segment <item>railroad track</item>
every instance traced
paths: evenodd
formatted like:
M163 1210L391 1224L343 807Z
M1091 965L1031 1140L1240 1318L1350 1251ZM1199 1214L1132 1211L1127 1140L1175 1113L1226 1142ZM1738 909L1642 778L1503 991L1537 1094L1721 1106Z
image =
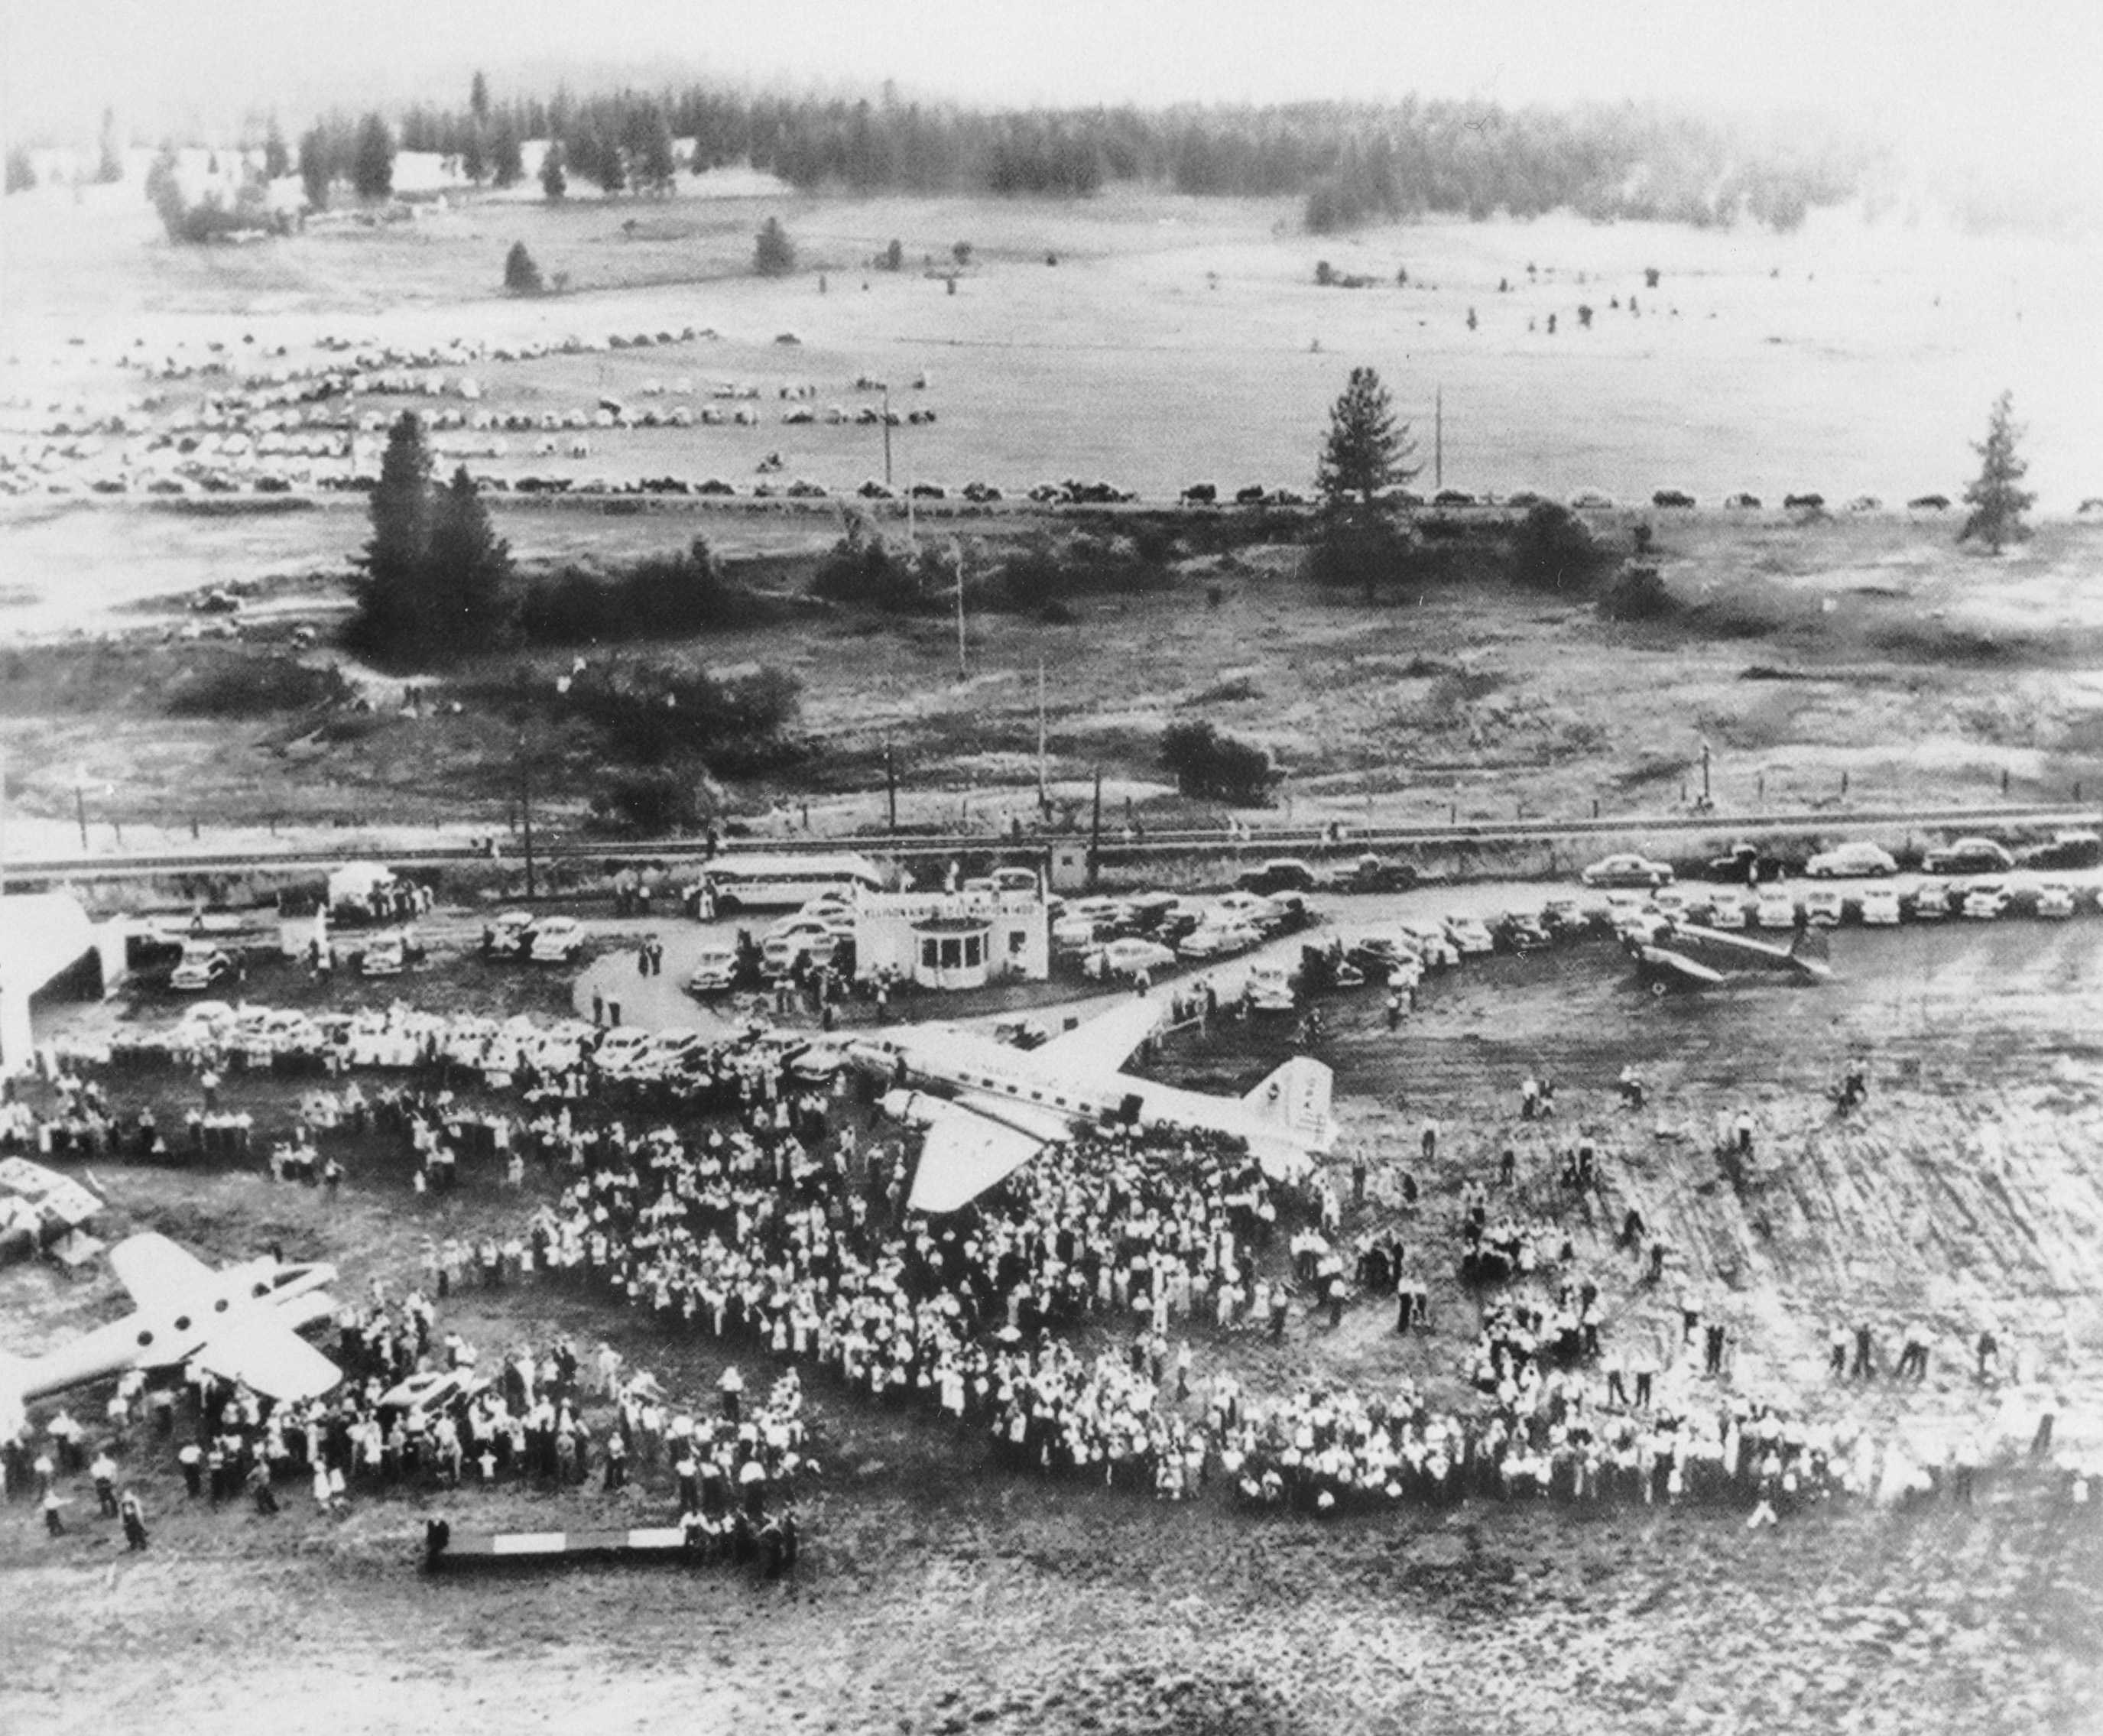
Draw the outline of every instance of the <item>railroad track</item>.
M1238 837L1216 828L1152 829L1130 839L1106 830L1097 846L1101 859L1123 862L1198 854L1231 855L1247 861L1283 855L1554 843L1638 835L1688 838L1740 835L1874 834L1902 828L1919 832L1994 831L2098 824L2096 810L2070 805L1866 809L1837 813L1708 814L1455 821L1442 824L1356 826L1332 840L1322 825L1279 827ZM325 869L365 856L380 856L397 868L437 867L491 859L486 851L465 844L425 843L393 850L357 846L294 846L276 850L197 850L47 859L0 865L0 885ZM899 832L843 837L724 840L719 854L859 854L882 857L1041 850L1056 843L1086 842L1086 833ZM691 837L615 840L557 836L537 839L532 855L536 865L585 859L700 861L705 854L700 841ZM500 860L522 862L523 851L509 840Z

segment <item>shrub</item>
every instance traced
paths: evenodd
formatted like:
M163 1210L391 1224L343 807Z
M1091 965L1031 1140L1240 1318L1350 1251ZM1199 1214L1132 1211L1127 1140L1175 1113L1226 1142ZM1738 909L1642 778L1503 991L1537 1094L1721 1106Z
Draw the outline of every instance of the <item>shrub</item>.
M921 613L940 603L927 561L903 554L856 523L851 526L848 535L821 559L810 585L812 594L832 602L896 614Z
M1421 545L1405 527L1381 511L1340 511L1327 515L1308 557L1309 575L1324 586L1356 586L1370 603L1383 587L1410 588L1426 576Z
M504 278L505 290L514 295L538 295L543 292L544 286L540 269L522 242L514 242L507 255Z
M714 790L700 771L671 766L613 773L590 799L591 824L595 830L629 832L650 837L697 832L714 818L718 807Z
M245 658L205 670L185 672L168 691L164 705L170 714L180 717L238 717L334 706L349 702L354 696L349 685L334 667L313 668L287 656Z
M699 764L722 775L740 775L787 765L800 755L802 746L789 733L798 711L799 686L794 676L769 665L739 677L719 677L681 659L663 658L591 665L559 686L529 664L497 668L471 690L489 707L516 710L522 701L544 717L561 717L585 725L595 735L604 757L631 766L682 767Z
M1656 620L1669 618L1678 607L1656 566L1632 562L1623 567L1605 589L1599 600L1600 611L1610 619L1627 622Z
M758 275L771 277L785 276L794 272L796 263L795 246L777 217L769 216L755 238L754 270Z
M527 585L518 610L520 633L528 644L562 646L740 629L771 619L777 611L774 602L726 578L705 539L696 538L687 551L642 558L604 579L571 565Z
M1265 750L1217 731L1208 721L1172 723L1162 735L1162 761L1176 776L1179 790L1186 796L1222 801L1239 805L1267 804L1271 788L1280 775Z
M1589 588L1609 559L1577 515L1557 502L1543 502L1528 509L1514 534L1511 556L1511 575L1517 583L1534 588L1565 593Z

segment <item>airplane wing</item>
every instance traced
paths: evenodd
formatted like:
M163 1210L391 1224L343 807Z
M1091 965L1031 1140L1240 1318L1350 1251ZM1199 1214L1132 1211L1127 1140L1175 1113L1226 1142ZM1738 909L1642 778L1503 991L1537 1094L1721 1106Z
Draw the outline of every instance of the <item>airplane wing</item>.
M1668 975L1689 985L1705 987L1721 985L1726 980L1723 974L1683 954L1661 948L1646 945L1638 954L1643 966L1650 970Z
M960 1105L945 1105L945 1111L927 1126L909 1202L910 1208L934 1214L958 1210L1034 1157L1047 1142L1043 1139L994 1121Z
M284 1402L318 1396L340 1384L343 1376L336 1365L282 1323L253 1310L207 1339L192 1360L220 1378L245 1384L259 1394Z
M160 1234L148 1232L131 1237L111 1246L108 1254L113 1269L139 1307L148 1311L179 1311L183 1303L208 1296L216 1278L211 1268Z
M983 1092L963 1092L955 1100L958 1105L1046 1143L1069 1138L1077 1123L1074 1116L1052 1108Z
M1136 997L1114 1006L1108 1011L1054 1037L1035 1050L1031 1058L1065 1073L1118 1072L1141 1042L1158 1029L1166 1013L1165 1005L1149 997Z

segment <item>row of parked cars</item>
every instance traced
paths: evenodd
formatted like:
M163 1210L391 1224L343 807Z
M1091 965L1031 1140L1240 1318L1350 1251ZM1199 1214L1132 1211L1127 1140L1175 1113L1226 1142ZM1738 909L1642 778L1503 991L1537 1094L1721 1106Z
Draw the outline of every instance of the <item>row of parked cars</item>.
M1089 977L1133 979L1143 973L1151 976L1182 964L1216 962L1252 950L1273 938L1308 925L1313 917L1305 897L1299 891L1281 890L1268 894L1239 888L1207 901L1163 892L1057 901L1052 913L1051 938L1054 958L1075 961Z
M1931 848L1921 857L1921 870L1931 877L2006 874L2019 868L2039 872L2065 872L2103 866L2103 835L2084 828L2058 831L2050 840L2016 850L1991 838L1972 836ZM1799 865L1801 872L1808 878L1888 878L1901 872L1901 863L1892 853L1870 841L1847 841L1814 854ZM1603 857L1581 869L1579 878L1585 886L1603 889L1657 888L1674 884L1676 876L1673 864L1634 852ZM1789 877L1793 864L1743 842L1707 864L1707 879L1753 886Z

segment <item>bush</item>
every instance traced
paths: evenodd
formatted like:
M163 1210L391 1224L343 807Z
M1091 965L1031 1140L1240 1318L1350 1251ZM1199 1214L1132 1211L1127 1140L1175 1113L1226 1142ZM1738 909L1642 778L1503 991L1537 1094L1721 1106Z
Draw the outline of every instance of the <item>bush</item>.
M1652 621L1670 618L1678 607L1656 566L1632 563L1625 566L1607 587L1599 601L1600 611L1610 619L1625 622Z
M203 671L185 671L167 693L164 705L170 714L180 717L238 717L336 706L348 703L354 695L349 685L334 667L312 668L288 657L273 656L242 659Z
M515 242L509 251L505 264L504 279L506 291L517 295L538 295L543 292L544 286L540 269L522 242Z
M777 611L773 602L725 577L705 539L696 538L688 550L668 556L645 557L609 577L598 577L572 565L527 585L518 610L520 633L528 645L563 646L740 629L771 619Z
M810 587L812 594L831 602L896 614L923 613L940 603L925 558L909 557L856 524L820 561Z
M1577 515L1556 502L1543 502L1528 509L1514 535L1511 555L1511 575L1514 581L1532 588L1567 593L1589 588L1609 559Z
M612 774L590 800L591 824L595 830L656 837L700 832L718 810L716 793L703 775L694 770L662 766Z
M1370 603L1382 588L1411 588L1426 575L1421 546L1406 528L1381 512L1337 512L1326 517L1308 558L1309 576L1325 586L1357 587Z
M777 217L769 216L755 238L754 271L761 276L775 277L789 275L796 268L795 246Z
M1185 795L1247 806L1267 804L1271 788L1280 775L1266 750L1219 732L1208 721L1173 723L1163 732L1161 748L1162 761L1176 776L1179 790Z
M682 659L661 658L624 663L610 660L588 667L559 685L529 664L494 668L487 676L461 690L483 708L516 715L523 705L544 719L561 719L587 727L603 757L629 766L681 769L699 765L722 775L742 775L785 766L801 756L803 744L789 734L798 712L799 689L795 677L770 665L740 677L718 677Z

